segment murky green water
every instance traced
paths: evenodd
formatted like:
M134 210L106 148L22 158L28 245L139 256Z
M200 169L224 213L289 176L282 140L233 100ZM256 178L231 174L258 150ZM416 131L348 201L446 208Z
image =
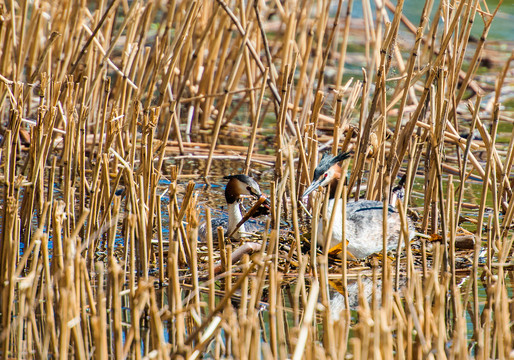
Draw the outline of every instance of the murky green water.
M489 39L514 41L514 0L504 0L491 26L488 37ZM404 7L403 12L414 25L418 25L423 8L420 4L420 2L415 0L406 0L404 3ZM479 38L483 30L484 21L477 17L472 30L472 35L477 38ZM362 18L362 1L355 1L353 7L352 16L356 18ZM493 12L498 3L498 0L486 0L490 12ZM434 1L436 7L438 2ZM485 11L487 9L483 8L481 9ZM389 13L391 17L392 19L392 13Z

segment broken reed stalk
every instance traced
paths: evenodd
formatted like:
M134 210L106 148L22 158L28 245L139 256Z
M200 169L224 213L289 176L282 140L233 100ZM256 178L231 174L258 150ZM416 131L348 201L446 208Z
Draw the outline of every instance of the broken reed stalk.
M263 102L265 91L266 80L268 77L268 70L267 68L263 75L261 88L255 115L253 118L252 128L250 141L247 150L247 156L245 164L245 168L244 173L248 175L250 169L254 148L257 131Z

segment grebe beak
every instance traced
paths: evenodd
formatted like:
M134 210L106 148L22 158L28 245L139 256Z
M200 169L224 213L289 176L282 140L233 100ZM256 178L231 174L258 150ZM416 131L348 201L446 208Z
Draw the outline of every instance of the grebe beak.
M255 212L251 212L252 209L247 213L251 213L252 218L253 217L257 217L263 215L269 215L271 211L271 205L270 201L265 194L261 194L254 205L255 208L256 206Z
M322 182L323 182L323 179L319 179L317 180L312 182L310 186L306 189L302 196L302 200L303 200L312 192L320 187Z
M271 205L270 200L265 196L267 195L261 194L258 201L262 201L260 199L262 199L263 197L262 204L263 206L269 210L271 209Z
M247 214L250 213L249 217L256 217L264 215L268 215L271 211L271 204L269 198L265 194L261 193L262 194L240 195L240 198L245 198L250 199L256 203L252 206L256 208L252 211L253 208L249 210Z

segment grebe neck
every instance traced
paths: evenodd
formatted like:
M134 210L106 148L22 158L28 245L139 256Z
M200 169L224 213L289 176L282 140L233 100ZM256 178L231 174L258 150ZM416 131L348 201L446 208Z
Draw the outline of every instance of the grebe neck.
M328 185L329 189L329 199L334 199L336 194L336 190L340 180L341 180L341 171L342 171L341 167L337 164L333 166L333 168L334 172L332 180Z
M241 220L243 217L241 213L238 201L233 202L228 204L228 226L227 233L230 234ZM234 239L238 239L241 237L241 233L245 232L245 226L243 223L239 228L233 235Z

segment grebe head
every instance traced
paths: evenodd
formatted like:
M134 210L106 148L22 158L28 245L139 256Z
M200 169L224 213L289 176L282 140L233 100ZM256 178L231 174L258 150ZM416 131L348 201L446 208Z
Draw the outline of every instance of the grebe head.
M252 178L246 175L232 175L226 176L223 178L229 180L226 186L225 191L225 197L228 204L232 204L240 199L245 196L249 196L257 198L261 196L261 192L258 183Z
M258 183L250 177L245 175L231 175L223 177L228 181L225 190L225 198L228 206L227 211L227 216L215 218L211 220L212 230L222 226L226 235L238 239L246 234L247 230L250 232L256 231L255 227L260 228L259 224L245 224L249 217L256 217L269 214L270 208L270 203L266 196L261 193ZM243 197L249 197L258 198L254 205L244 216L241 212L240 203ZM203 240L207 238L207 227L205 223L200 226L199 233L199 238ZM213 231L213 239L217 240L217 231Z
M330 184L334 181L338 181L341 175L340 168L338 163L350 157L350 152L344 152L334 156L330 155L329 153L325 153L322 158L315 170L313 180L311 184L305 191L302 196L302 199L312 192L320 187L324 187Z

